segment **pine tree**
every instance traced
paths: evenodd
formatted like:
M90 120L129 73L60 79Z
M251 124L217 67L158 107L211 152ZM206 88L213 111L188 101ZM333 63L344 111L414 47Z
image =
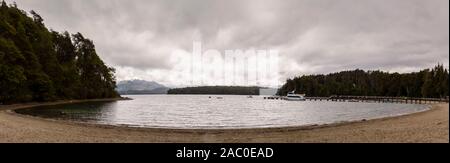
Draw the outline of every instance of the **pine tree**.
M448 96L448 79L449 75L448 70L439 64L431 70L427 69L417 72L401 74L399 73L388 73L380 71L366 71L360 70L346 71L324 75L305 75L292 79L288 79L284 85L279 89L278 94L283 95L287 94L287 92L295 90L299 93L305 93L309 96L320 96L343 95L372 96L390 96L413 97L421 97L444 98Z
M106 66L97 54L93 42L83 36L79 33L72 36L67 32L61 33L50 31L45 27L43 18L35 12L31 11L32 18L27 16L26 12L17 8L15 4L10 7L3 0L0 9L0 103L9 103L35 101L50 101L60 99L108 98L109 97L118 97L118 93L114 90L115 84L114 69Z

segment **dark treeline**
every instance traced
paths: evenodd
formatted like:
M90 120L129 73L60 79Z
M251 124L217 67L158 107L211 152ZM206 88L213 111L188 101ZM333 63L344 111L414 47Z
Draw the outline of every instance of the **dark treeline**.
M71 35L67 32L60 33L53 31L47 29L43 23L43 18L33 11L29 17L25 11L18 9L16 5L8 5L3 1L0 8L0 103L11 103L35 101L49 101L61 99L84 99L117 97L118 95L114 89L116 84L114 74L114 69L106 66L97 54L93 42L79 33Z
M407 73L403 74L397 73L388 73L380 71L365 71L361 70L347 71L325 75L313 75L303 76L288 80L279 90L277 94L284 95L288 92L294 90L298 93L306 93L307 96L314 97L327 97L333 95L344 95L367 96L388 96L411 97L444 98L448 96L449 89L449 72L441 64L432 69L426 69L419 72Z
M259 91L260 87L250 87L230 86L205 86L201 87L192 87L182 88L170 89L167 94L208 94L227 95L259 95Z

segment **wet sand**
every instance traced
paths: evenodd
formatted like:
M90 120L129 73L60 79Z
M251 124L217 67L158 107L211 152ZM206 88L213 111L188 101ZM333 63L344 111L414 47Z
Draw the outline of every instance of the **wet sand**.
M352 143L379 142L385 143L392 142L409 142L420 143L424 142L443 143L449 143L449 104L434 104L431 110L414 114L396 117L365 121L343 123L327 125L261 129L210 130L170 129L153 129L133 128L103 125L86 124L55 120L44 119L17 114L10 110L15 109L35 106L44 104L18 104L20 105L0 106L0 143L22 143L26 142L41 143L66 142L71 143L83 142L94 143L98 142L103 143L125 143L129 142L136 143L151 143L155 142L180 143L204 142L209 143L295 143L310 142L323 143L328 142L333 143L348 142ZM47 103L44 105L67 103L67 101L63 102Z

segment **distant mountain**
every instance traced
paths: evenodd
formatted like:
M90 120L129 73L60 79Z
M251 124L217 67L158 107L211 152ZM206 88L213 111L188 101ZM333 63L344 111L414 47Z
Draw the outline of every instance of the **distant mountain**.
M167 94L167 90L171 89L163 85L153 81L137 80L127 80L125 81L121 81L117 84L117 88L116 89L119 94Z

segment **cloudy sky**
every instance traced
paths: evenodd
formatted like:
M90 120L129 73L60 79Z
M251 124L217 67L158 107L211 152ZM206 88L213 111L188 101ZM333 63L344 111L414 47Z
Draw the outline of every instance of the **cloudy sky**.
M94 41L98 53L107 64L116 68L117 80L142 79L155 81L171 86L176 85L176 77L171 76L174 69L172 50L192 51L193 41L200 41L205 49L278 49L280 56L280 81L296 76L306 74L327 73L358 68L368 70L378 70L404 72L414 71L441 63L448 67L449 53L449 0L281 0L107 0L16 0L19 7L27 11L34 10L43 17L47 26L57 31L80 32Z

